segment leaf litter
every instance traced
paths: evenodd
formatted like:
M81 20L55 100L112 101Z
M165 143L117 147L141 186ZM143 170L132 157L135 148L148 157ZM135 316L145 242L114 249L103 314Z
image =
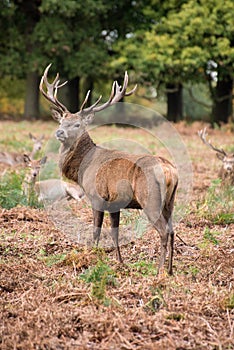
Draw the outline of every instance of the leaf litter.
M196 203L206 196L207 188L215 177L218 166L209 167L207 161L211 154L197 142L199 148L192 146L188 147L192 157L194 156L194 183L193 196L188 212L176 227L174 270L174 276L158 279L155 274L160 248L159 237L150 226L142 236L121 246L124 264L117 263L114 250L110 248L94 249L86 244L79 244L66 235L56 227L45 210L26 207L16 207L8 210L1 208L0 213L0 256L1 272L0 281L1 307L0 342L2 350L49 350L98 349L102 350L137 349L151 350L160 349L213 349L234 349L234 313L234 223L214 224L211 219L197 214ZM196 136L194 130L181 124L181 133L185 143L196 142ZM219 142L231 142L231 135L215 130L214 134ZM90 209L83 206L74 210L82 209L82 219L90 223L91 214ZM103 283L102 299L98 299L93 291ZM80 276L88 271L93 274L93 282L88 282ZM95 269L98 264L102 264L103 273L100 277ZM196 160L198 149L203 151L203 157ZM215 231L220 233L215 236L217 243L211 240ZM112 270L114 279L108 279ZM94 278L101 278L101 282L97 282Z

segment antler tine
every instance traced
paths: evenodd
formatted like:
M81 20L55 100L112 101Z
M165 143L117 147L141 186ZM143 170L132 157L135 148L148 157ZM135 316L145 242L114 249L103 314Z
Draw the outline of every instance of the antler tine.
M85 104L87 103L90 92L90 90L89 90L86 95L84 102L83 102L79 112L77 113L84 112L82 113L87 113L91 112L94 108L100 101L102 97L102 95L100 95L96 102L89 107L88 107L84 109Z
M126 91L128 84L128 74L126 70L124 78L123 87L116 81L113 82L110 96L107 102L99 106L97 106L101 99L101 95L99 98L93 105L89 107L84 109L84 106L88 100L89 92L88 92L79 112L77 113L81 113L85 114L87 113L94 112L92 113L98 112L120 101L124 96L128 96L135 92L137 85L131 90L132 91L126 92Z
M125 93L125 96L129 96L133 94L135 92L137 88L137 83L134 88L128 92Z
M82 111L84 107L88 100L88 98L90 94L90 90L89 89L84 100L81 106L80 111Z
M199 131L198 130L198 134L203 142L209 147L215 151L222 154L226 156L226 152L222 149L219 149L215 147L212 145L210 140L207 141L206 136L207 136L206 129L207 129L205 126L205 128Z
M137 89L137 85L131 90L128 92L126 92L126 91L128 84L128 74L126 70L125 73L123 86L121 91L121 85L119 85L116 81L117 88L116 86L117 93L116 91L116 95L113 99L112 104L116 103L117 102L122 98L125 96L129 96L133 94L136 90Z
M111 93L109 98L107 102L106 102L102 105L95 108L94 107L94 112L98 112L104 109L110 105L111 105L111 103L115 94L116 81L114 81L112 85Z
M60 102L58 101L57 96L57 92L60 87L64 86L67 82L67 81L59 85L60 82L59 77L59 73L57 73L55 78L53 82L51 83L49 83L47 78L49 69L50 69L51 65L51 62L46 68L40 82L39 88L45 98L51 102L54 105L62 112L68 111L66 107ZM45 92L43 88L43 84L45 84L47 89L47 92Z

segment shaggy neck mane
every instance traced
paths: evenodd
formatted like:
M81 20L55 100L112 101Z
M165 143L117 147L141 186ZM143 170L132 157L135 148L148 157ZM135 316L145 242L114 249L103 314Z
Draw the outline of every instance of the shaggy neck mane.
M92 153L92 150L95 150L96 146L95 144L90 137L88 133L89 132L86 132L82 134L82 135L66 153L65 156L60 159L60 167L63 175L69 179L74 181L77 182L78 180L78 174L80 179L81 178L83 173L81 167L82 169L84 167L87 162L87 160L91 161L90 157ZM90 153L91 154L87 157L88 153ZM82 163L82 167L81 166Z

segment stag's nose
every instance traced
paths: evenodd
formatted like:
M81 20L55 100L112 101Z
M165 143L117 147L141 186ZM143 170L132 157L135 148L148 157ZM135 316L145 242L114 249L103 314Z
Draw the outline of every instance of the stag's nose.
M57 138L64 137L65 135L64 131L62 129L58 129L55 134Z

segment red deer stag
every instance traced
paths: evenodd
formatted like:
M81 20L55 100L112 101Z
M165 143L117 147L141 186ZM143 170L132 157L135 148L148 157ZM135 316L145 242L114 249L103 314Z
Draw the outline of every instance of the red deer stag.
M200 137L203 142L203 143L216 152L216 155L218 159L222 161L222 166L219 172L219 176L221 179L223 184L228 185L234 185L234 153L230 154L228 154L222 149L217 148L212 145L210 141L211 140L207 141L206 136L207 136L206 129L205 127L203 130L198 131L199 138Z
M176 168L166 159L146 154L135 155L115 150L106 149L96 145L90 137L85 127L91 123L95 114L120 101L124 96L128 96L134 93L136 85L132 91L126 92L129 78L126 71L123 86L122 87L114 80L109 100L102 105L98 105L102 96L91 106L84 108L89 96L89 90L79 112L72 113L57 99L57 91L61 86L58 73L52 84L48 82L47 77L51 63L45 70L40 83L40 90L46 99L52 103L51 107L53 118L60 122L60 126L55 135L61 143L59 164L62 174L69 179L77 182L91 202L93 213L93 239L98 245L105 210L109 212L111 225L111 236L115 244L118 262L122 262L118 241L120 212L121 208L143 209L148 219L159 233L161 241L161 251L158 270L161 274L164 270L168 241L170 241L168 274L172 274L172 268L174 237L172 222L172 214L178 179ZM43 85L47 87L47 92L43 90Z

